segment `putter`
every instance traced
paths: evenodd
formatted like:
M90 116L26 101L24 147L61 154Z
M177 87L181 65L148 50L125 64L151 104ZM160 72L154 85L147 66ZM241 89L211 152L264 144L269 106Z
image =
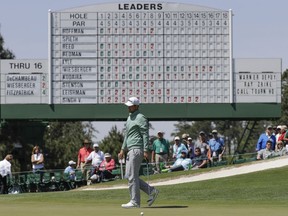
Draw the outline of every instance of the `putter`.
M120 165L121 179L125 178L124 177L123 172L123 167L124 159L120 159L119 157L118 161L119 160Z
M149 185L150 180L149 166L149 162L147 158L146 157L146 161L147 175L147 183L149 186L148 187L148 193L150 196L150 183Z

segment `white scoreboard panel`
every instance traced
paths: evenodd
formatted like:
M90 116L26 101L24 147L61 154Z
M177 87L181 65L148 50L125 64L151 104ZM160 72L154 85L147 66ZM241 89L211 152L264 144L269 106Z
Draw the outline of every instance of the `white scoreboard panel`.
M0 60L1 84L1 104L48 104L48 99L49 79L48 75L47 60Z
M282 75L281 59L234 59L234 68L235 74L234 78L235 82L235 89L234 91L235 103L281 103L281 73Z
M49 12L49 42L50 50L49 63L52 81L51 90L52 94L49 103L60 104L117 104L125 102L129 96L138 96L143 103L233 103L232 54L232 18L232 12L217 9L186 4L168 3L118 3L114 4L100 4L69 9L56 12Z

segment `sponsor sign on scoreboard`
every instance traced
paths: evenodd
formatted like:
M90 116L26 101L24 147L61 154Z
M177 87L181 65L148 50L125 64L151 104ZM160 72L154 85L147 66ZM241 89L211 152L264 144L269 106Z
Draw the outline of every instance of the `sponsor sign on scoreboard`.
M235 103L281 103L281 59L234 59L234 72L235 88L234 95L235 99Z

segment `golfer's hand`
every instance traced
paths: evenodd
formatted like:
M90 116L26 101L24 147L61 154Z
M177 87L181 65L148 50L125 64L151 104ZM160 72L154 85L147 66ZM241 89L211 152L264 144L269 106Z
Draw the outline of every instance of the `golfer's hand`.
M118 155L118 158L121 159L123 159L124 155L124 151L122 149Z
M144 155L145 160L149 161L149 156L148 151L147 153L145 150Z

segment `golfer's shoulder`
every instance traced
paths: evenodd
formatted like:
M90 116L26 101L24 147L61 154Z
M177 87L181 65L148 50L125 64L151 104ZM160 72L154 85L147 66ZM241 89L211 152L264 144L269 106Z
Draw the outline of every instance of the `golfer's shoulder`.
M138 114L137 112L136 119L140 121L143 120L141 121L146 121L147 119L147 117L143 114L139 112Z

